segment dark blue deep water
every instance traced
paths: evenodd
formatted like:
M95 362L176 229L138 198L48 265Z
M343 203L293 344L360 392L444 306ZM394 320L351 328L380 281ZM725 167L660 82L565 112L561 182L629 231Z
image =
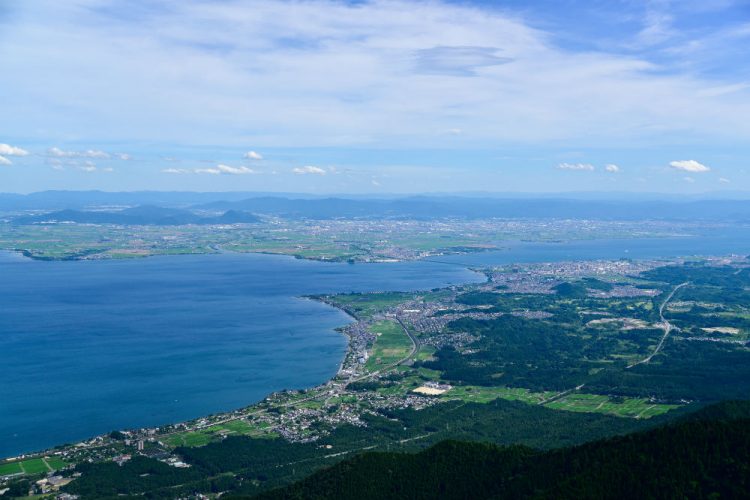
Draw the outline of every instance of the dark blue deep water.
M234 254L164 257L123 261L35 262L13 254L0 254L0 458L81 439L115 429L159 425L246 406L279 389L313 387L334 375L345 352L345 338L332 329L351 321L342 311L299 297L308 294L360 291L425 289L482 280L482 276L468 271L465 267L524 262L586 259L647 258L692 255L750 254L750 232L727 230L692 238L594 241L546 244L517 243L502 251L439 258L432 261L390 264L333 264L264 255Z
M311 387L335 375L346 349L345 337L333 330L352 320L338 309L299 297L306 294L358 291L425 289L480 280L484 277L458 266L430 263L412 263L355 265L322 263L275 256L233 254L165 257L120 261L39 262L0 252L0 458L86 438L115 429L159 425L246 406L279 389Z

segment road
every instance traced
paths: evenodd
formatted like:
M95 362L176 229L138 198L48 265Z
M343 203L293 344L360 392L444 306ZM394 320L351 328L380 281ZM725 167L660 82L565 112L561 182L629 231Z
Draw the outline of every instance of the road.
M664 333L656 347L650 355L643 359L631 364L627 368L632 368L640 364L649 363L654 356L661 350L667 338L673 329L680 330L664 318L664 311L667 305L671 300L679 289L687 286L690 282L685 282L676 286L663 302L659 308L659 312L662 328L664 329Z

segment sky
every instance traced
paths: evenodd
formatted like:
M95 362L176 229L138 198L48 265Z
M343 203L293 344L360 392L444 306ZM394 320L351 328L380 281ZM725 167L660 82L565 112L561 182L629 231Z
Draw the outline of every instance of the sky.
M529 192L599 191L685 193L750 191L750 0L427 1L137 0L0 0L0 192L29 192L53 189L306 192L316 193Z

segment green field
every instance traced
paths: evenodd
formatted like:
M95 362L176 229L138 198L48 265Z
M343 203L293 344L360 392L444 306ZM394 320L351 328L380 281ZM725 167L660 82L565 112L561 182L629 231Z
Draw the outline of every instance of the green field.
M365 365L368 370L372 371L384 368L398 362L407 356L410 352L413 346L412 342L397 322L388 320L375 323L371 329L377 336L372 352Z
M45 473L54 470L60 469L68 465L65 461L57 457L44 457L42 458L37 458L0 464L0 476L22 473L27 474L34 474Z
M186 446L191 447L202 446L218 439L222 436L229 435L246 435L256 437L274 437L277 435L267 430L268 424L252 425L244 420L233 420L221 424L215 425L196 431L176 433L165 437L162 441L171 446Z
M326 299L351 314L359 318L368 318L375 314L413 298L414 294L410 293L392 292L386 292L382 293L372 293L362 294L358 293L346 294L341 294Z
M0 476L10 475L15 474L22 473L23 471L20 466L18 462L10 462L8 463L0 464Z
M554 392L532 392L527 389L522 388L471 386L457 386L440 396L445 400L458 399L466 402L487 403L499 398L509 400L520 401L532 404L538 404L545 399L554 395Z
M543 405L548 408L560 410L588 413L599 413L628 418L648 418L665 413L680 406L674 405L653 403L641 398L614 398L604 395L573 393L559 399L555 399ZM456 386L440 397L447 400L458 399L466 402L487 403L499 398L520 401L532 404L541 404L546 400L555 396L556 392L533 392L523 388L470 386Z
M649 418L679 407L678 405L658 404L652 403L645 399L635 398L618 398L614 399L604 395L574 393L546 404L548 408L558 409L568 411L604 413L621 417L638 418Z

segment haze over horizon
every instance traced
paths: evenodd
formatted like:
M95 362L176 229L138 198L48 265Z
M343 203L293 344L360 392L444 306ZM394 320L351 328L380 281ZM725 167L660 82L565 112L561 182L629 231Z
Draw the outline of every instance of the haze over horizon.
M0 124L0 192L24 193L51 189L123 191L142 190L394 194L429 192L624 192L680 194L750 192L750 48L750 5L747 1L538 2L531 8L522 2L452 1L182 1L117 3L112 0L30 1L0 4L0 89L5 97Z

